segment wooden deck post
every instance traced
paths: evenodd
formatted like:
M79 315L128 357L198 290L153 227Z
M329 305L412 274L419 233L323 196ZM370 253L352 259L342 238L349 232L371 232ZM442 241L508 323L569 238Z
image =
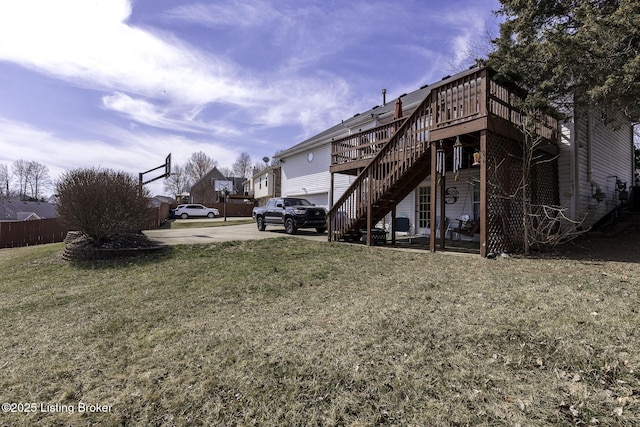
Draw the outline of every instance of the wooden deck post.
M431 193L430 198L431 202L430 217L430 230L429 243L431 252L436 252L436 230L435 226L436 222L436 211L437 189L437 183L436 158L436 144L430 142L431 148L431 184L430 191Z
M332 171L330 174L330 178L329 201L329 213L330 213L332 206L333 208L334 180L334 174ZM332 241L333 239L332 234L333 236L333 225L334 225L330 214L329 214L327 220L328 224L327 223L328 229L328 241Z
M373 180L370 174L367 179L368 179L367 202L367 222L366 220L367 226L367 245L370 246L372 245L372 231L373 223L372 225L373 220L372 213L373 205L372 200Z
M391 215L391 229L392 241L392 245L396 245L396 219L395 221L397 209L397 205L394 204L392 208Z
M445 249L445 241L446 219L446 212L445 193L446 181L445 174L440 175L440 225L439 223L440 231L439 229L440 237L440 249L443 250ZM445 167L443 164L443 168Z
M487 227L488 223L487 216L488 212L487 193L487 164L486 160L487 152L487 131L483 130L480 134L480 215L480 254L483 258L487 256L487 244L488 232Z

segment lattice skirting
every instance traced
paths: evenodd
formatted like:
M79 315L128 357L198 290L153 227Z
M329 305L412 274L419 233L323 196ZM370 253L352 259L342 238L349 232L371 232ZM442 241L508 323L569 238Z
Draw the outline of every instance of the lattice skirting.
M523 246L524 227L523 222L522 161L522 144L514 140L493 133L487 132L487 151L486 156L487 178L487 252L519 251ZM557 159L552 155L540 152L539 159L531 171L531 190L532 204L541 204L558 205L558 186Z

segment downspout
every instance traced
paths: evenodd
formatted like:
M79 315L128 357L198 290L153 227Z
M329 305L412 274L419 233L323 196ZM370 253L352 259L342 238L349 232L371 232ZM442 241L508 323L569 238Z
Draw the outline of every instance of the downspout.
M635 137L634 139L636 125L638 126L640 131L640 123L631 123L630 135L631 155L631 185L637 185L638 183L636 180L636 175L635 154Z
M587 120L587 181L591 184L592 188L592 197L598 201L598 204L604 197L604 193L602 193L601 189L598 183L593 180L592 159L592 127L591 122L592 118L591 113L589 110ZM594 194L593 190L594 186L596 190Z
M573 194L572 201L572 213L571 218L575 220L582 214L580 202L580 180L581 182L580 173L580 150L581 146L578 135L579 121L574 117L573 122L573 126L571 129L571 155L572 153L571 162L571 176L573 184L571 189Z

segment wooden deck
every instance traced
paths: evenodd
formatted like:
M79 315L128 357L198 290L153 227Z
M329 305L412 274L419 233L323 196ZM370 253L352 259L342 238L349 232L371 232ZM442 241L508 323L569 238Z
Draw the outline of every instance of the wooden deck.
M422 181L429 175L434 176L435 168L431 160L435 155L436 141L448 141L445 150L449 157L454 138L459 137L464 145L486 150L486 130L518 142L522 137L521 129L526 117L517 106L519 100L516 94L492 80L492 71L487 68L476 68L445 79L430 87L430 91L419 106L408 117L348 136L332 142L331 163L332 182L334 173L355 175L356 179L340 198L333 205L329 213L329 240L340 240L354 232L362 230L371 230L372 226L390 212ZM538 126L538 133L552 148L557 146L557 121L551 117L546 117ZM432 214L435 221L435 209Z

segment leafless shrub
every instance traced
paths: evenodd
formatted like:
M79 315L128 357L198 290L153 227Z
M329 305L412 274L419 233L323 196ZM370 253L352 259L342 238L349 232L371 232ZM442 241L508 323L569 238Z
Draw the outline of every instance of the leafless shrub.
M527 235L529 240L528 244L531 249L543 252L548 252L552 250L557 246L568 242L578 237L584 233L582 225L586 216L580 220L573 220L564 215L567 209L559 206L541 205L532 205L531 210L528 214L529 218Z
M142 229L148 214L148 194L140 189L137 180L129 174L108 169L100 169L91 168L74 170L64 173L57 185L57 193L59 197L58 213L59 217L70 229L80 231L97 242L103 242L108 239Z

